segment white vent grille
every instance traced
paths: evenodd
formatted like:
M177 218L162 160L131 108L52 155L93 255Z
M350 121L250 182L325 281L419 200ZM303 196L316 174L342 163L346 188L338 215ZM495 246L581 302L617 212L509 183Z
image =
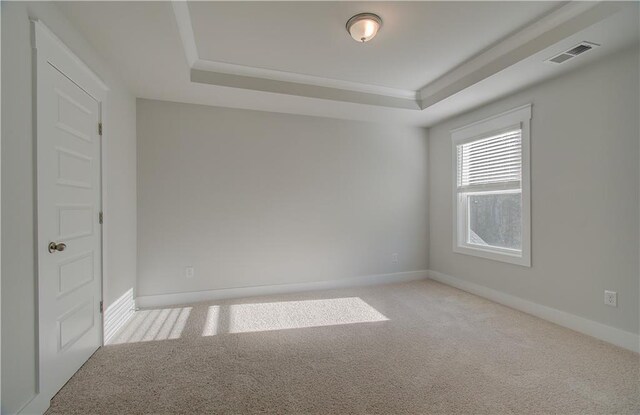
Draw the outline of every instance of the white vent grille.
M590 42L584 41L568 50L548 59L546 62L550 62L556 64L560 64L565 62L594 48L600 46L600 45Z

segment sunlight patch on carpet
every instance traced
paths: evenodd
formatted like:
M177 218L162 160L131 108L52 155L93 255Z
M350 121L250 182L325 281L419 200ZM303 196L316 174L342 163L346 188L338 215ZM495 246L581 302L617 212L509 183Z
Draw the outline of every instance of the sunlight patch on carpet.
M137 311L134 315L130 323L119 333L115 337L109 344L117 344L174 339L180 338L193 307L184 307L182 308L173 308Z
M210 306L208 312L202 336L211 336L224 333L243 333L328 326L388 321L389 319L358 297L343 298L246 304L236 304L221 306Z

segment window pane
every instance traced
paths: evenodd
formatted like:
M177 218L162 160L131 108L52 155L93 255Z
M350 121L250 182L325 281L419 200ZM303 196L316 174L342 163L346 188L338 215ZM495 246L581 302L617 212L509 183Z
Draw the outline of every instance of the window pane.
M469 215L468 244L491 246L520 250L522 245L521 224L521 193L491 193L489 194L476 194L468 196Z

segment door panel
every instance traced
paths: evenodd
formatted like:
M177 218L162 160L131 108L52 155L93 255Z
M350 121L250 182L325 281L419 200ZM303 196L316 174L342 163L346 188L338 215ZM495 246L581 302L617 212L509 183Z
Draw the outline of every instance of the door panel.
M57 168L57 184L63 186L80 187L90 189L92 188L91 178L92 162L92 158L79 153L74 152L66 148L59 147L55 149L58 153Z
M94 232L95 212L94 206L90 205L58 205L58 234L57 238L63 240L68 240L92 236Z
M74 309L70 310L58 319L59 335L59 351L63 351L67 348L72 346L82 336L93 328L94 324L94 320L93 297L90 300L77 306Z
M101 146L98 124L100 120L100 104L49 62L44 62L38 72L37 162L38 167L38 241L40 352L40 391L51 398L96 350L102 343L100 304L101 298L101 227L97 221L101 205ZM49 251L50 242L65 245L64 249Z
M68 293L69 293L82 286L93 281L95 276L94 273L94 251L89 251L71 258L60 263L58 271L58 289L57 296L59 297Z

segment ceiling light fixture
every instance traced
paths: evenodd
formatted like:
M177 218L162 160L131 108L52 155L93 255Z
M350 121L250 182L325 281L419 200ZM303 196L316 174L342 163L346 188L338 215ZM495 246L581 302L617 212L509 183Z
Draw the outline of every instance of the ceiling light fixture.
M347 21L346 28L353 39L359 42L363 43L368 41L375 37L382 24L381 18L375 14L371 13L361 13L352 17Z

